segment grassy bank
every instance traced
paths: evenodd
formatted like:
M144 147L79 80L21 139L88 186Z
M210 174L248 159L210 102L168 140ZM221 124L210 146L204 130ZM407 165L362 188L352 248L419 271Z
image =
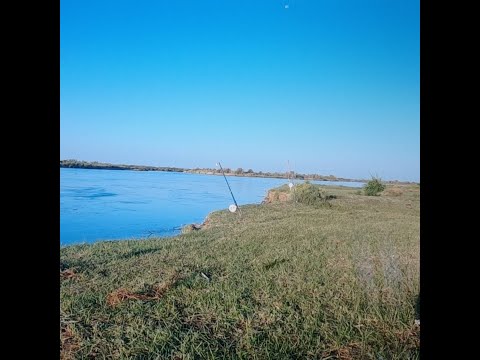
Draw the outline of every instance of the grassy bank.
M329 206L315 207L289 202L278 202L241 207L241 214L232 214L225 210L211 214L205 228L173 238L109 242L61 248L61 352L63 358L214 359L410 359L419 357L419 326L414 323L418 318L419 278L419 185L390 187L379 197L368 197L346 188L325 188L327 193L336 195Z

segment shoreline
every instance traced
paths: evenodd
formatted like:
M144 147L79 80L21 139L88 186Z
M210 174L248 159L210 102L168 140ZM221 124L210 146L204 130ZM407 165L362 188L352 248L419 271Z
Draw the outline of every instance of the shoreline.
M199 223L195 222L191 222L177 225L172 228L173 234L168 235L159 233L158 235L154 234L150 234L145 236L134 236L122 238L108 239L101 239L101 238L91 241L74 242L63 244L60 241L60 248L79 245L90 245L101 242L112 242L133 240L138 241L148 240L153 238L158 239L168 239L183 235L187 227L193 228L192 231L201 230L207 223L207 222L213 213L219 212L227 210L228 212L228 206L227 208L215 209L207 213L203 221ZM271 188L266 191L266 193L260 202L256 203L251 203L240 205L238 207L255 206L262 205L268 200L270 192L275 190L277 188ZM336 190L358 190L362 188L340 185L329 185L315 184L321 186L327 186L331 189Z
M60 165L60 168L85 169L94 170L125 170L136 171L159 172L171 172L193 174L223 176L223 174L211 171L187 169L178 169L174 170L166 169L142 169L133 167L111 166L113 167L101 166L64 166ZM302 175L293 180L318 181L343 182L360 182L365 183L369 180L361 179L356 179L338 178L334 179L322 178L319 179L307 176ZM260 178L290 179L286 176L278 175L251 174L245 173L240 174L232 173L225 173L225 176L243 177ZM394 181L394 183L403 184L410 184L405 182Z
M205 175L209 175L224 176L218 169L194 169L171 167L162 167L139 165L113 164L90 162L84 162L68 160L60 160L60 168L88 169L91 170L120 170L143 171L149 171L172 172ZM331 175L327 176L318 174L298 174L297 172L292 180L314 181L343 182L352 182L367 183L369 179L359 179L341 178ZM225 171L225 176L249 177L254 178L262 178L291 179L286 173L254 172L250 170L242 173L229 171ZM383 181L387 184L408 185L418 184L417 182L413 182L394 180ZM231 170L227 168L226 170Z

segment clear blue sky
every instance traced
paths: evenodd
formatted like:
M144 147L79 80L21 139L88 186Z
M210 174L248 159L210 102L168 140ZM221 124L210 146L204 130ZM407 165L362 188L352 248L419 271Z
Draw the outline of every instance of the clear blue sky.
M132 0L61 0L60 38L61 52L61 125L60 158L117 163L188 167L214 167L219 159L225 167L272 171L287 171L287 159L295 172L331 174L342 177L367 178L373 173L387 179L419 181L420 143L420 47L419 0L246 0L242 1Z

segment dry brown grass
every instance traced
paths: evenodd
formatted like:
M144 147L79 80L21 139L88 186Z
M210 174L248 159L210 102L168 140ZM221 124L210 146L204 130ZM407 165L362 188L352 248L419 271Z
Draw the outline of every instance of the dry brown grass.
M70 360L75 358L74 354L80 347L77 339L70 325L62 325L60 332L60 360Z
M292 195L288 192L281 191L275 190L269 190L266 197L264 203L280 202L284 202L290 200Z
M175 285L176 281L179 279L178 275L174 275L168 280L159 284L155 284L147 289L139 292L134 292L124 288L120 288L112 292L107 295L106 301L109 306L114 307L125 301L130 300L137 300L148 301L157 300L161 299L164 295L171 287Z
M60 279L63 280L77 278L79 275L72 269L66 269L62 271L61 269L60 274Z
M402 188L395 186L393 187L387 187L387 189L383 191L382 195L383 194L385 196L399 196L403 195L404 192Z
M362 353L361 348L362 350L361 344L353 342L346 345L338 347L339 348L332 349L323 353L321 358L324 359L350 360L354 360L363 359Z

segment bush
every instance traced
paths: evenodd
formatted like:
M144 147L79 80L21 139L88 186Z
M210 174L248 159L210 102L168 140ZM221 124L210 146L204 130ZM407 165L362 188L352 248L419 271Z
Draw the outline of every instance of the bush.
M305 183L294 186L294 198L296 202L302 203L308 205L316 206L325 205L331 205L327 202L331 199L336 198L334 195L327 195L325 191L319 187L309 183L310 182L305 182Z
M372 178L364 187L364 189L365 195L370 196L376 196L385 189L385 185L383 185L380 178L376 177L372 177Z

